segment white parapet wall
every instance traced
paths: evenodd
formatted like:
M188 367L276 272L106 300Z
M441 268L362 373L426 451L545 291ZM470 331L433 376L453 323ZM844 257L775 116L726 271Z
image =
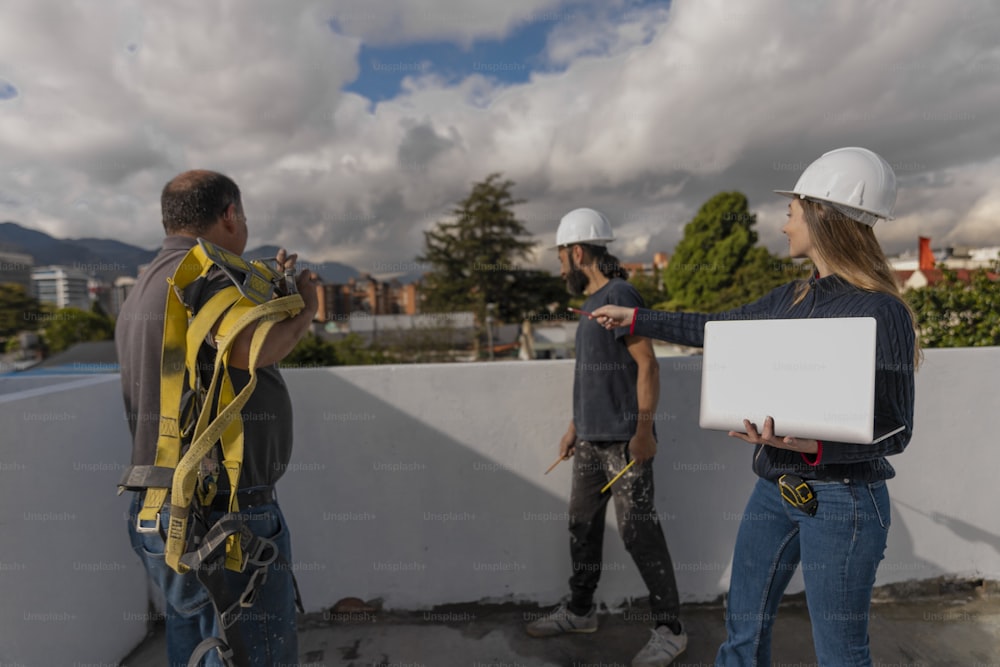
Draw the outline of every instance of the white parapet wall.
M341 597L381 598L388 607L415 609L451 602L515 600L549 604L566 594L570 568L566 510L572 465L564 462L546 476L571 415L572 361L333 369L286 373L296 401L296 446L293 465L278 487L292 530L296 564L307 608L318 611ZM991 386L1000 348L930 350L918 375L915 435L906 452L892 460L899 474L889 484L893 502L893 525L878 584L941 576L1000 578L1000 528L990 501L993 474L1000 468L1000 448L995 447L992 425L1000 408L1000 395ZM656 418L660 444L655 464L656 505L670 548L683 602L715 600L727 590L734 538L752 483L751 446L723 434L698 428L701 357L661 358L661 396ZM612 606L646 591L617 535L613 510L609 510L600 597ZM789 590L803 589L798 577Z
M548 605L566 594L570 567L566 512L572 463L562 463L545 476L570 417L573 361L334 368L285 371L295 406L295 448L291 465L277 489L293 537L294 563L307 611L322 611L342 597L379 598L388 609L425 609L448 603L513 600ZM126 499L115 496L114 485L130 454L117 375L53 379L0 379L0 416L4 429L0 474L0 520L4 544L0 560L0 662L28 665L114 662L143 637L149 596L141 567L129 546L124 523ZM889 483L894 506L889 545L878 584L948 575L1000 579L1000 531L991 500L1000 453L994 442L1000 399L993 380L1000 363L1000 348L930 350L918 375L915 435L906 453L891 459L899 475ZM697 427L701 364L699 357L661 358L661 398L657 414L656 505L669 545L683 602L715 600L727 590L733 540L752 484L750 445ZM609 511L599 598L613 607L646 593L617 535L613 509ZM789 589L801 590L800 578Z
M128 497L116 495L116 484L129 459L129 438L122 408L121 389L117 375L0 378L0 605L0 665L31 667L50 665L114 664L146 636L150 613L145 572L130 548L125 521Z

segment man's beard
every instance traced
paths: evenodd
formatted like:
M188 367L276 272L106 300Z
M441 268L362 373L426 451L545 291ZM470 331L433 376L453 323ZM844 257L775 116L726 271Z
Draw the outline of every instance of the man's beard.
M569 259L570 268L566 278L567 289L572 296L582 296L589 284L589 278L574 262L572 258Z

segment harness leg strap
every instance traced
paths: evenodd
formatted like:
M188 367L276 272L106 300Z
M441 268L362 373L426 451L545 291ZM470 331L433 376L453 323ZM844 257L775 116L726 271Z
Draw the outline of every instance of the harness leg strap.
M297 582L286 559L281 555L271 539L253 535L238 514L231 513L225 515L207 531L196 550L185 553L182 559L184 565L193 570L198 580L208 592L217 616L221 638L215 638L228 648L234 665L249 664L250 650L245 644L239 626L242 610L255 604L258 590L267 580L268 570L271 566L288 567L292 578L297 610L301 612L303 608ZM241 571L245 571L248 566L256 568L242 591L233 590L227 583L227 570L225 566L225 547L229 538L236 535L244 555ZM206 652L219 645L213 644L206 648ZM188 664L193 667L197 662Z
M204 640L197 645L189 660L187 667L198 667L205 656L213 649L217 649L221 660L225 667L237 667L237 665L233 660L233 652L227 644L221 639L217 637L211 637Z

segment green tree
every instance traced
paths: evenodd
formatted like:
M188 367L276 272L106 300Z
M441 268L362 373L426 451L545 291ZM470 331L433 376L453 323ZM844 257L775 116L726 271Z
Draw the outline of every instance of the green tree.
M339 365L367 365L385 363L387 359L379 346L367 347L362 337L355 333L351 333L332 344L334 348Z
M458 203L452 211L454 221L440 221L433 230L425 233L425 251L417 260L431 265L432 269L423 280L424 310L431 312L470 310L476 313L479 322L485 322L487 303L496 303L495 315L503 322L517 321L543 311L546 305L565 296L565 289L559 279L541 271L526 270L518 263L527 259L535 243L525 238L529 233L512 209L523 201L514 199L511 190L514 184L495 173L474 185L469 195Z
M62 351L74 344L81 342L112 340L114 335L114 323L110 318L91 312L75 308L63 308L45 316L45 320L43 328L43 335L50 353L56 353Z
M756 246L758 238L755 230L756 216L750 213L746 196L738 192L722 192L705 202L691 221L685 226L684 235L664 273L664 282L669 297L668 308L674 310L712 312L734 307L750 301L794 277L797 270L791 262L775 257L764 248Z
M428 326L418 326L411 329L404 329L393 331L380 337L386 361L396 363L426 363L455 361L455 353L469 346L470 342L466 333L456 328L453 322L449 321L445 315L435 319L435 324Z
M94 300L91 305L90 312L99 316L109 319L113 319L105 310L99 301Z
M807 277L812 267L811 263L798 264L787 258L777 257L761 246L755 246L748 251L741 265L737 268L731 285L721 291L715 310L726 310L754 301L773 289L792 280Z
M919 327L922 347L948 347L995 346L1000 344L1000 282L991 280L987 270L981 269L971 272L971 282L967 284L960 280L956 271L942 267L943 279L935 284L907 291L904 296L915 312Z
M300 340L293 349L280 363L281 368L291 368L335 366L339 364L335 348L332 344L311 333L309 333Z
M7 338L14 335L23 330L36 330L42 320L41 307L37 300L30 295L22 285L14 283L0 283L0 339Z
M647 307L652 307L656 304L661 303L667 300L666 292L662 287L662 281L655 270L651 273L647 273L635 272L630 275L628 280L638 291Z
M517 319L530 319L546 315L551 307L558 312L563 312L568 304L569 296L565 283L560 277L541 270L523 270L515 274L508 282L509 288L513 295L514 312L518 312L519 316L509 319L501 316L500 321L513 321Z
M370 349L366 347L362 338L355 333L349 334L339 341L326 341L311 333L300 340L292 351L279 365L284 368L318 367L348 365L364 365L384 363L387 359L380 348Z

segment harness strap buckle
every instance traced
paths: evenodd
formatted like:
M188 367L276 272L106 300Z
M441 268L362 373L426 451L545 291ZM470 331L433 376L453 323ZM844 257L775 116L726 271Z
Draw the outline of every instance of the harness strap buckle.
M155 533L159 533L161 525L160 520L160 512L157 511L155 521L152 525L144 525L144 521L137 515L136 520L136 532L142 534ZM151 523L147 521L146 524Z
M255 304L263 304L271 299L277 286L284 277L261 261L246 261L241 257L200 238L198 242L203 252L211 260L227 275L243 296Z
M278 556L278 548L272 540L255 536L255 539L250 542L245 548L244 568L247 563L256 566L265 567L271 564Z
M249 582L243 592L240 596L238 604L242 607L252 607L256 600L259 588L266 583L268 566L262 566L254 571Z
M238 619L241 613L240 609L252 607L256 601L259 590L267 581L267 572L270 565L265 565L255 570L252 574L247 584L237 599L224 610L220 612L220 624L225 629L230 628Z

